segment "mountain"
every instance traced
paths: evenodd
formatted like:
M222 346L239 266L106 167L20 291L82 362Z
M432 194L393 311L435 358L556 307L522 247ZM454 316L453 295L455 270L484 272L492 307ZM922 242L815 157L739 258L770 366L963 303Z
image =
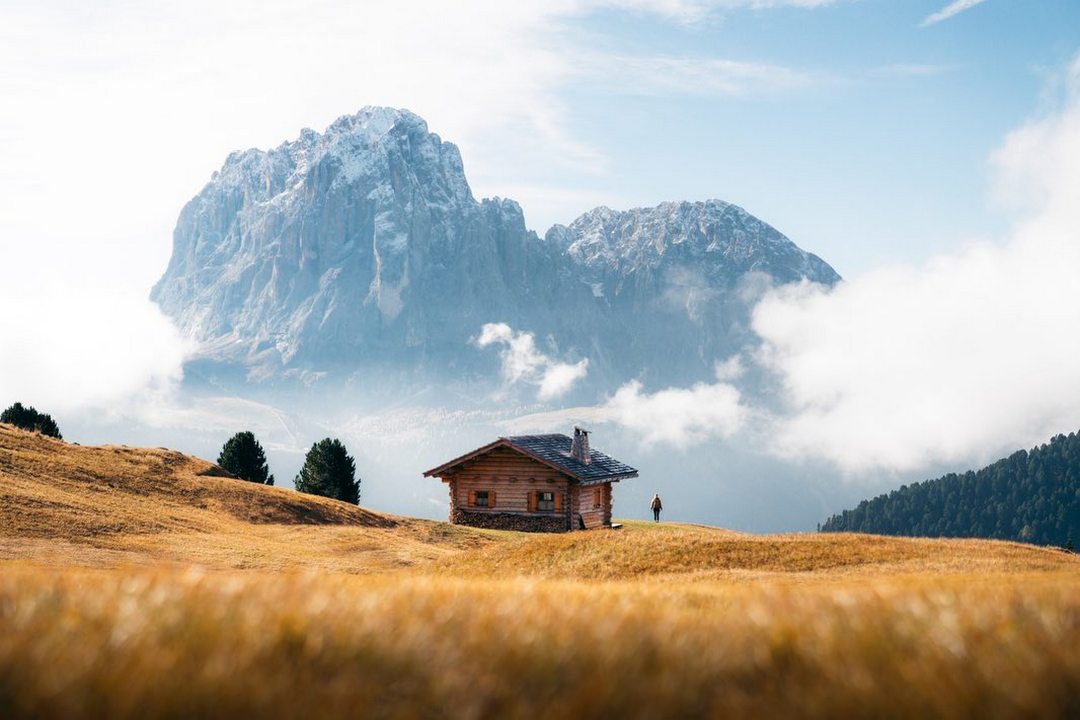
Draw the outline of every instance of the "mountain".
M982 469L912 484L860 504L855 508L830 517L820 529L827 532L864 532L891 535L1009 539L1046 545L1066 546L1080 540L1080 441L1080 434L1055 436L1050 442L1029 451L1019 451Z
M406 110L370 107L335 121L323 134L310 130L272 150L235 152L179 214L170 264L151 296L198 346L200 359L244 369L249 380L376 377L380 374L467 378L490 377L496 358L469 345L487 321L535 333L545 351L566 359L588 357L590 376L615 383L631 376L657 377L672 382L708 377L713 363L746 342L749 306L739 288L758 275L778 284L806 279L830 285L839 279L832 268L741 208L719 201L673 203L621 212L599 207L566 226L556 225L542 238L526 228L522 208L511 200L473 198L458 149L429 131L424 120Z
M756 283L785 284L805 279L831 285L840 279L838 274L820 258L802 250L774 228L735 205L716 200L702 202L667 202L655 207L616 211L603 206L586 213L567 226L555 225L544 238L559 249L566 266L577 282L588 287L604 312L602 322L593 329L595 339L588 353L591 360L614 364L626 358L625 372L667 383L705 378L713 363L750 342L749 319Z

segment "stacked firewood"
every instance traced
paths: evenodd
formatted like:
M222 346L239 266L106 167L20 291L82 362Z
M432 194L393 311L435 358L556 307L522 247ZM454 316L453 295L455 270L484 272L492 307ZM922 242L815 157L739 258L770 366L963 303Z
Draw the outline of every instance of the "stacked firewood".
M513 513L469 512L455 507L451 513L451 521L456 524L461 524L490 529L499 529L529 532L564 532L568 530L566 517L562 514L555 516L533 516Z

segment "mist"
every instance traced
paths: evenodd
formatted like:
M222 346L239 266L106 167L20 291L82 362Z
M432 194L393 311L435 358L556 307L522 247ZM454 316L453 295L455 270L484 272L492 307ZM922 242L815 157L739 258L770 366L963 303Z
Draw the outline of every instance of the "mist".
M10 294L18 300L0 303L0 335L5 339L0 361L0 402L32 404L54 413L92 410L98 413L131 410L154 405L173 393L182 377L183 362L191 349L168 318L145 297L123 292L91 293L75 288L44 288L36 285Z

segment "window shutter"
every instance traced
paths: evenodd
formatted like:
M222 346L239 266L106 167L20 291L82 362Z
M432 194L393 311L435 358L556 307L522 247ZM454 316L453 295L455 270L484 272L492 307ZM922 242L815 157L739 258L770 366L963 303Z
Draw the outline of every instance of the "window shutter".
M471 489L468 493L468 502L469 506L476 506L476 492Z
M558 512L562 510L562 503L563 493L557 491L553 493L554 497L554 511Z
M531 512L536 512L537 508L538 496L536 491L530 491L528 495L528 510Z
M488 506L493 509L496 505L496 493L494 490L490 490L488 496Z

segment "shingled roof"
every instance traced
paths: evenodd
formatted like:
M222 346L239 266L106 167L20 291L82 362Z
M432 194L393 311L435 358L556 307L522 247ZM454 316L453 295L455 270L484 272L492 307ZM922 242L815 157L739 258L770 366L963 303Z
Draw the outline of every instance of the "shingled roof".
M501 446L510 447L558 470L585 484L638 477L637 470L601 452L590 448L590 464L584 464L570 455L572 438L564 434L544 434L501 437L496 441L424 473L427 477L439 475L447 470Z

